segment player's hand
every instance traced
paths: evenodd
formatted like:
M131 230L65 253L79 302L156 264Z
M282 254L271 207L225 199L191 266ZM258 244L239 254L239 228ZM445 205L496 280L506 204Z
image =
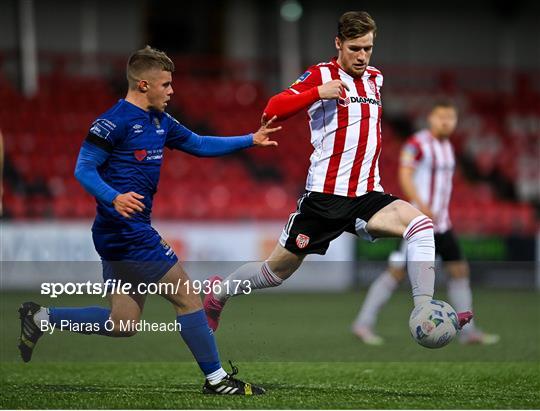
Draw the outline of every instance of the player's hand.
M333 80L318 86L318 92L321 99L337 99L345 96L345 90L349 90L348 85L344 82L340 80Z
M268 121L265 112L261 118L261 126L257 132L253 133L253 144L256 146L266 147L273 146L278 146L277 141L273 141L269 139L269 135L278 131L282 129L281 126L270 128L271 124L278 118L275 116Z
M119 194L112 202L116 211L124 217L131 218L133 214L137 212L141 212L144 210L145 206L140 200L145 197L135 192L127 192L129 193Z

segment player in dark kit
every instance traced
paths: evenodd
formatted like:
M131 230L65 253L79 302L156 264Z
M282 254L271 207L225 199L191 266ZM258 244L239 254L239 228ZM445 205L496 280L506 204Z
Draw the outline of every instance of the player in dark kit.
M228 394L247 395L264 393L264 389L241 381L233 377L238 372L235 366L232 374L227 374L222 367L213 333L208 324L199 295L189 292L189 278L172 249L151 226L152 198L157 189L164 148L176 149L198 156L220 156L253 146L269 147L278 145L268 137L281 127L270 128L273 119L267 121L263 116L261 128L256 133L234 137L218 137L200 136L187 129L164 111L173 93L172 82L173 63L166 54L148 46L132 54L127 64L128 95L94 121L80 151L75 172L76 178L97 200L97 215L92 228L94 245L102 260L104 281L120 280L133 286L128 294L109 289L110 308L96 307L47 308L31 302L23 303L19 310L21 322L19 349L24 362L30 361L36 343L43 334L43 327L66 329L86 334L97 334L115 337L127 337L137 333L132 329L125 329L122 324L139 322L144 306L146 294L144 286L152 283L175 286L159 288L161 295L171 302L176 312L181 335L207 378L202 392L212 394Z

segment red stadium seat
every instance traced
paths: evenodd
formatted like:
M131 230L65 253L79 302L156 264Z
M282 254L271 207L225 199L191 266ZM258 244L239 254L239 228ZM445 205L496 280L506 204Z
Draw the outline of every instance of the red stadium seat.
M116 100L113 91L103 79L69 75L62 68L40 77L41 92L34 98L26 99L0 77L0 100L13 102L0 111L0 119L6 139L6 153L21 181L7 182L22 189L20 195L6 189L6 210L14 219L35 218L92 218L96 206L72 175L78 151L92 120ZM303 188L311 154L310 135L305 114L300 114L283 123L284 129L274 137L280 142L277 149L250 149L239 155L220 158L202 159L183 154L167 152L162 169L159 191L156 197L154 213L156 218L177 219L285 219L295 207L295 202ZM517 84L521 91L519 99L470 84L463 90L459 71L447 70L432 77L434 81L419 85L410 82L405 86L387 86L387 100L402 106L403 111L415 116L423 115L430 103L444 92L458 96L465 109L460 127L453 138L457 156L472 158L477 173L487 177L497 173L518 187L520 181L537 182L538 137L533 126L539 119L540 97L526 77L518 77ZM204 124L214 135L228 135L251 132L257 129L268 95L261 83L234 79L194 76L185 71L174 75L175 92L170 110L180 109L180 119L195 128ZM538 223L532 206L528 204L511 205L495 197L493 186L485 182L473 184L458 169L455 176L451 215L456 231L506 233L514 231L534 232ZM392 125L383 118L383 148L380 160L382 183L386 191L401 195L397 178L399 152L403 141ZM32 193L41 184L51 195ZM271 170L272 180L259 175L260 170Z

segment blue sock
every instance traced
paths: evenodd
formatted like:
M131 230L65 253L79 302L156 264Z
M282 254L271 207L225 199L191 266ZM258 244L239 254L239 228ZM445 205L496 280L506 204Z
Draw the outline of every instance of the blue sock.
M52 307L48 309L50 323L55 325L60 330L67 330L85 334L92 334L109 335L110 333L106 328L105 324L108 320L110 315L111 310L101 307L62 307L60 308ZM112 323L107 327L111 330Z
M181 327L181 336L191 351L203 373L208 376L210 374L220 369L221 365L214 335L208 324L204 310L201 310L188 314L177 316L177 321Z

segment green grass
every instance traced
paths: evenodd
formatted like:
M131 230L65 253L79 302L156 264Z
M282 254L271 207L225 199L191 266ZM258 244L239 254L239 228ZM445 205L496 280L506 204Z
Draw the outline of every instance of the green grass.
M349 332L349 327L362 301L363 294L287 294L269 293L233 299L224 314L223 326L217 333L222 359L238 360L240 376L267 387L268 395L258 398L230 398L202 396L202 377L177 333L142 333L128 340L57 332L40 340L32 363L24 364L19 360L16 345L19 324L15 314L18 303L29 298L51 306L50 301L35 295L3 294L0 303L0 316L3 331L0 337L0 408L401 408L540 408L540 294L533 292L475 290L476 311L481 328L501 334L501 343L490 347L451 345L440 350L427 350L414 343L408 334L407 319L411 307L408 293L399 291L381 314L379 331L388 341L383 347L368 347L358 342ZM158 297L149 297L143 318L149 321L175 320L172 309ZM102 303L97 297L60 297L55 305L96 305Z
M262 397L247 398L213 397L202 395L198 372L191 363L72 363L34 364L24 367L12 364L2 366L3 390L1 402L2 408L172 408L176 409L237 408L416 408L539 408L538 393L540 389L537 366L515 363L506 364L494 363L472 364L438 363L270 363L240 363L242 373L255 381L263 381L269 393Z

